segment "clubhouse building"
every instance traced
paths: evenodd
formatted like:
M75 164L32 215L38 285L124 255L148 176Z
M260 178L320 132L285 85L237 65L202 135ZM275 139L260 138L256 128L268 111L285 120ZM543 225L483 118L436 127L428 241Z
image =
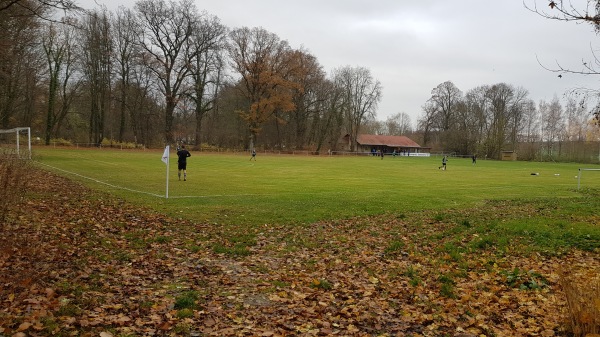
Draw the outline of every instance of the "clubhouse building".
M421 146L406 136L389 136L365 134L359 134L356 141L356 151L370 154L384 152L382 153L389 154L396 153L397 155L408 156L430 156L430 147L421 147ZM349 151L352 147L350 134L343 137L343 143L344 149Z

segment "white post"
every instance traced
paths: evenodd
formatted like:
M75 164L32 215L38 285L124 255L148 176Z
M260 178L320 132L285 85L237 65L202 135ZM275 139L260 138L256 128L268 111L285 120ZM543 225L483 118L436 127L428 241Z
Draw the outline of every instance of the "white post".
M31 134L30 127L27 127L28 137L28 154L29 158L27 159L31 159L32 154L31 143Z
M15 128L16 137L17 153L17 158L21 159L20 158L20 142L19 138L20 138L19 132L19 128Z
M166 191L165 198L168 198L169 184L169 164L170 160L169 159L170 155L169 154L170 147L171 146L167 145L163 153L162 158L161 160L165 163L167 167L166 170Z
M168 156L167 158L166 181L166 197L168 200L169 184L169 170L170 162L169 157L171 156ZM170 145L167 145L167 152L168 154Z

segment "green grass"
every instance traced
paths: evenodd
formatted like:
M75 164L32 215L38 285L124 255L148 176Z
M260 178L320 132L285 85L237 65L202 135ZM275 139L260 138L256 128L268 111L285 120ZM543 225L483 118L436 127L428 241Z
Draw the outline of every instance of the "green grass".
M51 170L82 182L93 188L107 191L120 198L151 207L173 216L206 223L259 225L266 223L294 224L311 223L317 221L387 213L405 214L412 211L476 207L485 200L552 199L574 198L585 202L583 194L576 191L579 164L485 161L481 159L474 167L469 159L450 158L447 171L438 170L440 158L387 158L383 160L365 156L320 156L259 155L257 161L250 162L247 155L193 153L188 160L188 181L177 181L176 157L172 152L169 176L169 199L164 198L166 181L166 165L160 161L162 150L148 151L37 148L34 152L37 161ZM584 187L600 187L600 175L595 172L586 172ZM583 205L573 203L567 212L594 212ZM436 221L445 221L444 214L436 215ZM534 171L540 175L531 176Z

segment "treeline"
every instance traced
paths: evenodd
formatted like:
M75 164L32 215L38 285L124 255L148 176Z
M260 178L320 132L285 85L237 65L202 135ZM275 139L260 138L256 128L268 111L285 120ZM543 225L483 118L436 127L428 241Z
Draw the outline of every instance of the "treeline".
M499 159L502 151L516 151L521 160L562 160L596 162L600 159L600 130L598 120L593 111L587 105L586 95L575 93L566 97L564 104L555 96L550 102L542 100L537 103L528 97L527 90L507 84L484 85L471 89L464 93L448 80L432 90L431 97L423 107L423 111L418 123L418 127L422 143L444 151L464 155L476 154L481 157Z
M381 122L375 118L382 94L381 84L366 67L342 65L327 74L316 57L306 50L292 48L287 41L262 28L228 28L217 17L198 9L191 0L139 0L133 8L81 10L68 0L0 0L0 128L27 126L46 144L58 139L81 143L98 144L115 142L152 147L178 142L224 148L302 149L316 151L336 150L341 136L349 134L353 141L359 133L405 135L435 151L499 159L500 151L517 150L520 159L589 158L588 150L576 150L600 139L585 100L568 99L564 105L556 98L550 102L535 102L529 98L527 90L502 83L477 87L464 93L451 82L444 82L433 90L414 129L407 113L398 113ZM54 20L55 13L69 13L65 18Z
M122 7L113 12L103 8L87 11L70 10L68 16L58 21L28 10L23 5L35 6L42 3L18 0L19 5L0 7L0 109L0 127L29 126L47 144L58 138L99 145L106 138L118 142L131 142L151 147L179 141L194 145L206 144L230 148L250 148L256 145L267 148L312 149L318 151L335 146L341 134L349 133L354 139L366 120L375 116L381 96L381 85L366 67L341 66L327 75L315 56L305 50L295 49L276 35L261 28L227 28L217 17L198 10L192 1L139 0L132 9Z

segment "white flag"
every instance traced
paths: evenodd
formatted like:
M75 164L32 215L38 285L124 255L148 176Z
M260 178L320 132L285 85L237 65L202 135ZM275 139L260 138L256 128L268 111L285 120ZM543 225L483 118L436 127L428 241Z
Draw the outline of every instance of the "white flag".
M165 148L164 152L162 156L162 161L166 164L168 164L169 160L169 150L170 146L168 144Z

